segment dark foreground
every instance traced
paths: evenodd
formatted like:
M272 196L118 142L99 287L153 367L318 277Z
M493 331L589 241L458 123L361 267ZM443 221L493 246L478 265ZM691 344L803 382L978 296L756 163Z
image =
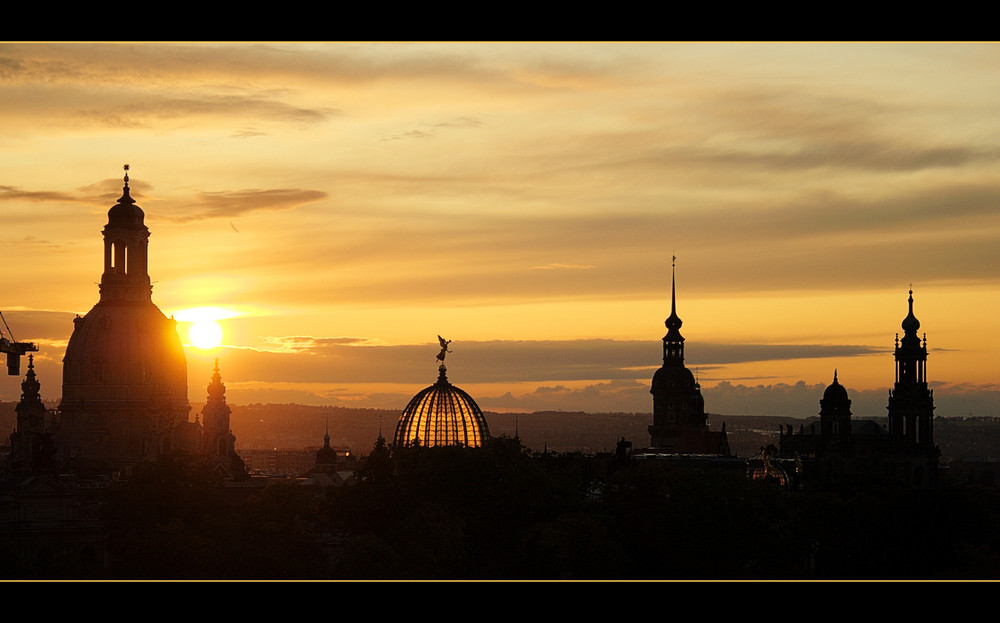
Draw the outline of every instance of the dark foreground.
M395 454L377 445L349 485L323 489L280 480L233 496L197 459L178 455L151 465L132 479L101 492L102 528L106 534L107 562L87 568L25 563L13 555L18 534L6 533L0 547L0 570L5 578L40 579L905 579L1000 579L1000 498L992 486L943 482L932 490L908 490L877 482L846 482L828 491L789 492L767 483L748 481L740 471L690 470L655 462L626 464L609 476L608 461L576 454L531 454L514 440L499 437L482 449L418 448Z

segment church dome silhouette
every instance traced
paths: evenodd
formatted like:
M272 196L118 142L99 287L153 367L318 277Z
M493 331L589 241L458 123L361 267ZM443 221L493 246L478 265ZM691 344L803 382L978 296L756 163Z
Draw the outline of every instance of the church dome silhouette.
M655 394L659 393L684 391L689 392L700 388L692 372L687 367L673 366L665 366L658 369L654 374L651 385L651 393Z
M398 448L417 445L434 446L463 445L469 447L480 447L490 436L485 417L477 404L466 392L450 383L446 375L446 366L442 363L439 367L439 376L436 383L418 392L410 401L404 410L397 425L394 437L394 446Z
M108 211L108 222L104 229L104 269L99 286L100 299L86 315L76 317L64 356L60 430L56 439L61 460L73 459L74 468L103 470L107 466L122 467L153 459L174 447L185 446L182 438L190 408L187 393L187 365L182 343L174 319L166 317L151 300L152 285L148 272L148 228L143 224L144 214L131 198L127 164L122 195Z
M823 397L823 403L827 404L836 405L850 404L848 393L845 387L839 383L835 370L833 382L825 389Z
M111 207L108 212L108 227L140 227L144 226L144 212L130 195L128 184L128 179L126 173L126 180L122 195L116 204Z

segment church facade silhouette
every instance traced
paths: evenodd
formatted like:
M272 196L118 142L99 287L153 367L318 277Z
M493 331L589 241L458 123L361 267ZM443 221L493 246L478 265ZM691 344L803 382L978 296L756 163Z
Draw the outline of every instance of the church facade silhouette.
M888 430L873 420L853 421L848 392L839 382L836 370L832 384L828 386L821 401L819 430L803 427L796 433L791 425L781 431L779 445L780 457L790 463L792 483L832 485L847 479L891 481L914 487L930 486L936 482L940 452L934 441L933 426L934 411L933 390L929 388L926 374L927 348L926 333L921 341L917 334L920 324L913 311L913 291L909 291L908 313L902 322L903 338L896 334L894 386L889 393L887 409Z
M148 244L150 233L144 222L144 212L130 195L127 164L122 195L108 213L108 221L103 230L104 250L99 302L85 315L76 317L63 362L62 396L54 429L54 457L64 470L80 473L117 473L126 476L138 464L156 459L175 449L210 455L226 478L240 477L244 470L235 450L218 362L208 389L207 403L201 414L205 421L189 420L186 356L173 318L167 318L152 301L152 285L148 271Z
M705 404L698 381L684 363L684 338L679 331L683 323L676 312L676 267L672 265L671 284L671 312L665 323L668 333L662 338L663 350L662 366L654 373L650 391L653 397L653 424L648 427L650 438L650 451L657 454L687 454L731 456L724 424L720 431L709 430Z

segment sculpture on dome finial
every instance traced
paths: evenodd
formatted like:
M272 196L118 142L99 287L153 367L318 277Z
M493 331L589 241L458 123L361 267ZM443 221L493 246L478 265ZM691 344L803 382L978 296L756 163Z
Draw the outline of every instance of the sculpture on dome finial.
M451 340L446 340L439 335L438 334L439 343L440 341L441 350L435 358L443 364L447 353L453 352L448 350L448 346L451 342Z
M126 162L123 167L125 172L124 180L126 187L127 185L129 180L128 176L129 166Z

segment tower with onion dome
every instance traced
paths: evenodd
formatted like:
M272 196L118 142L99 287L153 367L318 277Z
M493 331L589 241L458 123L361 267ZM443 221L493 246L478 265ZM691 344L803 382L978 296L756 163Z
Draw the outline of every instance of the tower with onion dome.
M671 277L671 312L665 323L668 332L662 339L662 366L654 373L650 391L653 397L653 424L648 427L651 449L669 453L730 455L725 428L717 432L709 431L704 401L699 384L692 373L684 364L684 338L680 332L682 321L677 314L676 303L675 257Z
M207 397L205 406L201 409L202 437L202 453L212 458L213 468L227 480L244 480L247 475L244 462L235 450L236 438L230 427L231 408L227 405L225 395L226 389L221 377L218 358L216 361L211 381L207 387Z
M16 416L16 428L10 436L10 453L8 460L11 472L17 474L33 473L38 474L53 471L55 466L52 434L49 427L49 415L40 395L40 384L34 370L33 355L29 355L28 370L21 385L22 393L19 401L15 408Z
M852 420L851 403L846 389L839 382L835 370L833 383L827 387L821 403L819 431L813 424L807 429L801 425L797 434L791 425L780 432L780 449L783 459L797 465L795 480L808 486L836 484L845 477L866 481L887 481L910 487L925 487L936 482L940 450L933 442L933 392L928 386L926 371L927 349L925 335L922 341L917 334L920 324L913 312L913 293L910 289L907 315L902 322L903 338L896 334L895 363L895 383L889 393L887 429L874 420Z
M929 389L926 374L927 348L926 333L921 341L917 334L920 324L913 311L913 294L911 288L908 301L909 310L901 325L904 332L902 339L896 334L895 359L895 380L893 388L890 392L887 409L890 436L900 442L910 445L929 448L933 446L933 390Z

